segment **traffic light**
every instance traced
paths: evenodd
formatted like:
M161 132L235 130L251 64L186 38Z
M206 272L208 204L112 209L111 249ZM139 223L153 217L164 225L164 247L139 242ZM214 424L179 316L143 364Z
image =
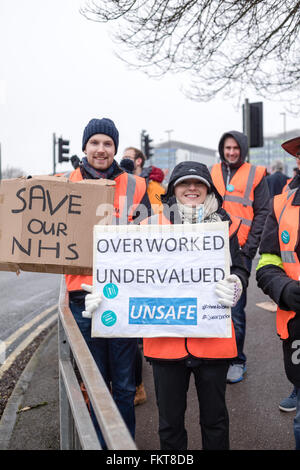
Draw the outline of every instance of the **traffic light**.
M144 153L147 159L151 158L153 155L153 147L150 145L153 140L154 139L150 139L149 135L147 134L145 135L144 136Z
M67 156L65 156L65 154L69 154L69 140L64 140L63 138L59 138L58 141L58 162L60 163L69 161L69 157Z
M252 148L263 147L264 143L263 132L263 102L257 102L255 103L249 103L249 108L250 132L250 138L249 147ZM243 127L244 133L247 133L245 121L245 107L243 104Z
M250 147L263 147L264 143L263 136L263 102L258 102L256 103L251 103L250 106Z

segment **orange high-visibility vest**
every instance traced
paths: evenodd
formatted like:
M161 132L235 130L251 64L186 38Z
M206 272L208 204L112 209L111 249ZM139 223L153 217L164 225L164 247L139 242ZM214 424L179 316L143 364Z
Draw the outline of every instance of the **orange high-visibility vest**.
M226 188L224 182L221 163L213 165L211 172L212 179L218 191L223 198L223 207L229 214L239 218L242 222L238 234L239 245L242 246L246 243L251 227L254 215L253 207L254 197L254 191L263 178L266 174L266 169L261 166L255 166L246 162L236 171Z
M144 178L132 175L125 172L117 176L114 180L116 183L114 201L114 218L119 220L119 224L126 224L132 221L132 216L136 207L139 205L146 191L146 182ZM82 290L81 283L92 285L92 276L72 275L65 275L67 291ZM69 176L70 181L75 182L81 181L83 179L79 168L73 170Z
M288 179L285 185L282 190L282 193L289 190L290 189L289 185L290 183L293 179L294 178L289 178L291 179Z
M297 245L299 224L299 206L293 206L292 203L296 192L298 188L288 191L274 197L274 211L278 224L278 234L282 261L285 272L291 279L299 281L300 277L300 264L295 250ZM277 307L276 324L278 335L283 339L287 339L289 335L288 330L288 323L296 314L296 312L283 310Z
M196 357L210 359L214 358L218 359L222 359L226 358L230 359L237 356L237 351L235 333L232 321L231 323L232 337L230 338L199 338L167 337L145 338L143 340L143 349L145 357L156 359L166 359L171 360L182 359L188 356L189 353ZM160 213L150 218L142 221L141 224L153 223L158 224L171 224L170 220L162 213ZM233 222L229 228L229 234L232 235L239 227Z

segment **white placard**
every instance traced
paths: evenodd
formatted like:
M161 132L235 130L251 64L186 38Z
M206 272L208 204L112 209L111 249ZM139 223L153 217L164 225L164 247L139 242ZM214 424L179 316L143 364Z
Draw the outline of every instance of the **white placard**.
M215 292L215 283L229 274L230 270L229 261L230 257L229 250L228 222L173 225L148 225L94 226L94 245L93 284L95 289L101 292L103 300L99 308L93 316L92 333L93 337L211 337L231 337L231 309L219 304Z

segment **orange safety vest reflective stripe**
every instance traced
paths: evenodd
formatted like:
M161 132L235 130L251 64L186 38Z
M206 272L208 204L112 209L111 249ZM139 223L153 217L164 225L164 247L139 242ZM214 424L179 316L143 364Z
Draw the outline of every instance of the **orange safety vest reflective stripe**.
M291 279L299 281L300 277L300 264L295 250L297 245L299 225L299 206L293 206L292 203L296 192L298 188L288 191L274 197L274 211L278 224L278 234L282 261L285 272ZM288 330L288 323L296 314L295 312L283 310L277 307L276 324L278 335L283 339L287 339L289 335Z
M230 181L230 184L225 187L222 171L222 164L220 163L213 165L211 172L212 179L218 191L223 198L223 207L229 214L239 218L242 222L238 234L239 245L242 246L246 243L251 227L254 215L253 207L254 197L254 191L263 178L266 174L266 169L261 166L255 166L245 162L236 172Z
M145 338L143 340L143 348L145 357L156 359L178 360L187 357L189 353L196 357L211 359L223 359L225 358L230 359L237 356L236 339L233 324L231 321L232 331L232 337L228 338L199 338L167 337ZM170 220L162 213L160 213L150 218L142 221L141 224L153 223L160 224L171 224ZM229 234L232 235L238 228L236 223L232 223L229 228Z
M114 219L113 223L116 223L116 219L119 219L117 224L126 224L131 222L134 211L141 201L146 191L146 182L144 178L138 177L124 172L117 176L114 180L116 183L114 201ZM72 275L65 275L67 291L82 290L81 283L92 285L92 276ZM83 179L79 167L69 175L70 181L75 182L82 181Z

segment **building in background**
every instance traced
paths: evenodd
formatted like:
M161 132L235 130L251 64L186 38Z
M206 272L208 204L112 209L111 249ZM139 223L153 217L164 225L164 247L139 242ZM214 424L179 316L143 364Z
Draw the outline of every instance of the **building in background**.
M175 166L179 163L185 161L197 161L206 164L209 168L215 163L219 161L218 151L214 149L194 145L174 140L170 140L154 146L154 155L146 162L146 166L152 165L161 168L166 175L165 182L167 182L170 174ZM284 167L284 173L290 177L293 175L293 169L296 165L295 158L289 155L282 149L281 144L285 141L300 135L300 129L289 131L264 137L264 146L259 148L250 148L250 162L255 165L261 165L266 167L269 173L272 165L275 160L282 160Z
M250 148L250 162L255 165L262 165L266 167L269 173L270 172L272 164L275 160L282 160L284 167L284 173L289 176L293 176L293 168L296 167L296 162L294 157L288 154L282 149L281 144L285 141L291 139L300 135L300 129L295 129L297 130L288 131L279 134L267 136L264 137L264 147L258 148Z
M165 180L168 182L169 176L173 169L178 163L186 161L195 161L203 163L210 167L216 162L217 154L216 150L199 146L189 144L173 140L170 140L155 146L154 150L154 154L149 161L149 165L157 166L163 170L166 176Z

